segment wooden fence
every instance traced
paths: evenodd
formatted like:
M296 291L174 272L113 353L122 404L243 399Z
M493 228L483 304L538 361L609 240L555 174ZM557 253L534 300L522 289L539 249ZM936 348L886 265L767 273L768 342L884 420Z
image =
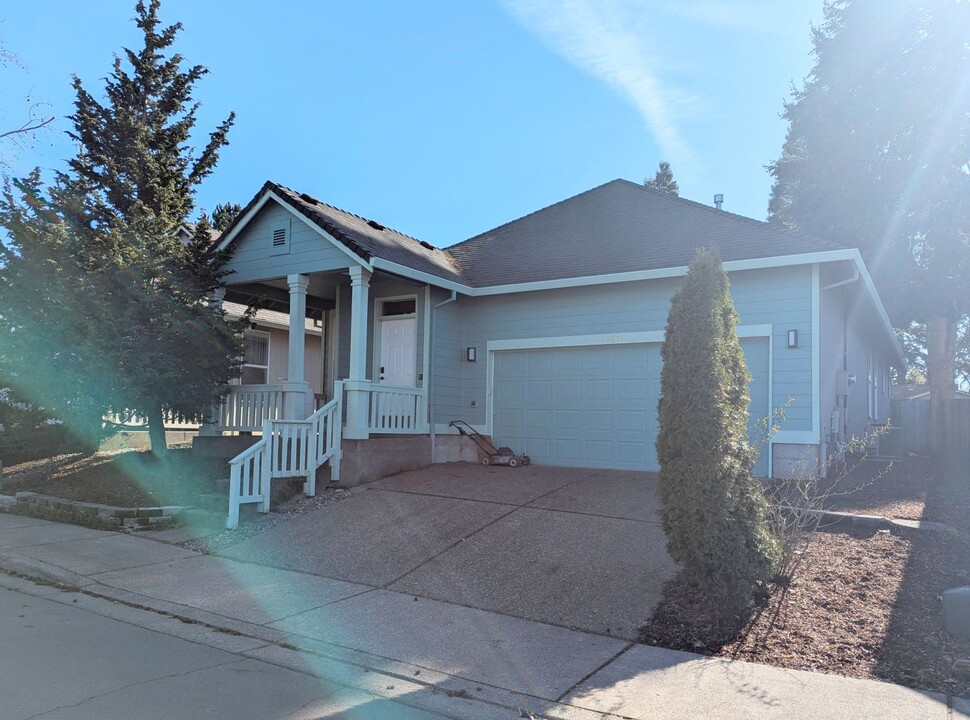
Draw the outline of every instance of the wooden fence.
M893 400L892 405L891 420L893 428L899 428L902 450L922 454L930 454L933 446L930 399L916 399L914 400ZM953 454L965 454L970 452L970 399L951 399L945 401L946 426L947 430L946 447L947 452Z

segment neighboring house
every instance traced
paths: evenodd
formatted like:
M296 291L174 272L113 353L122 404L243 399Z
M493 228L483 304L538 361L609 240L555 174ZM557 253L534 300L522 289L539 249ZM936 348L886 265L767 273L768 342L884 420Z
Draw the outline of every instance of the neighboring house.
M661 346L670 301L698 247L716 246L722 257L740 320L738 331L751 374L751 415L763 419L781 408L784 417L759 462L758 473L780 475L831 454L841 440L887 420L891 369L905 367L901 350L858 251L719 210L622 180L614 180L443 250L269 181L220 238L218 248L233 248L226 285L230 301L270 293L295 314L305 315L307 305L319 311L321 363L289 355L284 405L275 407L276 417L306 418L314 392L337 392L344 403L342 483L364 482L390 471L468 456L448 422L462 419L538 464L656 471L655 441ZM288 347L304 347L308 325L288 324ZM256 413L246 428L227 425L216 430L258 430L267 415Z

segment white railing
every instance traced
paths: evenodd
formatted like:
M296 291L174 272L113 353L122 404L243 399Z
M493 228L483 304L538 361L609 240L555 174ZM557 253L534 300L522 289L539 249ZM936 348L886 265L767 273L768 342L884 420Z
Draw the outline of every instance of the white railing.
M331 461L331 479L339 479L342 402L343 397L339 396L302 421L280 420L266 420L263 425L263 435L259 441L230 461L229 511L225 526L230 529L238 526L240 504L258 503L260 512L269 512L271 480L275 478L304 477L304 493L310 496L315 494L316 470L327 461Z
M424 389L397 387L373 384L369 391L368 431L375 433L398 434L412 434L427 432L426 409L426 395Z
M198 429L204 421L202 414L196 415L190 415L167 410L162 412L164 427L168 430L189 430ZM112 409L103 417L109 423L131 429L144 429L148 422L146 418L134 411L127 409L116 411Z
M268 445L266 436L230 461L229 507L226 527L230 529L238 526L240 505L248 503L259 503L261 512L268 512L270 497L270 482Z
M284 401L284 387L280 385L234 385L223 399L217 410L215 421L216 428L221 431L260 431L267 420L277 420L283 415Z
M329 461L331 465L331 480L338 481L340 472L341 446L341 434L343 409L343 393L341 392L335 398L312 414L308 419L311 424L311 437L314 443L314 460L316 468L322 466L325 462ZM305 487L306 495L315 495L315 485L316 471L314 467L314 472L308 476L308 483Z

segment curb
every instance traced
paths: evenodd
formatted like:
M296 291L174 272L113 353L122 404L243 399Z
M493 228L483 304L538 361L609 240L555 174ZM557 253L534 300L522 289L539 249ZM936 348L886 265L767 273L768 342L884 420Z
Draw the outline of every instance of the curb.
M0 571L33 579L52 584L68 589L78 590L96 584L95 581L73 572L52 564L13 552L0 553Z

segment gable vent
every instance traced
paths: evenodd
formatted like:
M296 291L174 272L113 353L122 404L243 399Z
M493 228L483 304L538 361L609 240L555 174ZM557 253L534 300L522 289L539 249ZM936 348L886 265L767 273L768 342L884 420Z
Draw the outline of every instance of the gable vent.
M286 243L286 229L281 227L273 230L273 242L272 240L273 247L283 247Z

